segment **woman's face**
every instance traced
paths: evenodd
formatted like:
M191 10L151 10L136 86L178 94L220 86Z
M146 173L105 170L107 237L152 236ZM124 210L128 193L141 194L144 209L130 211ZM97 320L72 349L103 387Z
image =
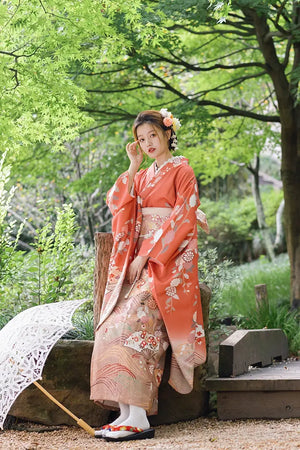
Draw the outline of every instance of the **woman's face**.
M143 152L151 158L156 160L159 165L169 158L171 155L169 148L169 141L171 130L164 131L150 123L144 123L138 127L136 131L139 144Z

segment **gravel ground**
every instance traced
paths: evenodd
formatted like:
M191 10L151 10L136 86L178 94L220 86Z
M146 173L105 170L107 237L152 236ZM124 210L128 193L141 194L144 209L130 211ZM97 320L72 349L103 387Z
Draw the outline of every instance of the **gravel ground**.
M293 450L300 449L300 419L262 420L251 420L219 421L215 418L201 418L188 422L156 427L155 438L150 440L144 440L127 443L110 443L92 437L83 430L76 427L50 427L31 425L27 431L7 430L0 432L0 450L32 450L53 449L57 450L114 449L158 449L177 449L184 450L188 449L203 450L213 449L218 450L233 450L237 449L258 450Z

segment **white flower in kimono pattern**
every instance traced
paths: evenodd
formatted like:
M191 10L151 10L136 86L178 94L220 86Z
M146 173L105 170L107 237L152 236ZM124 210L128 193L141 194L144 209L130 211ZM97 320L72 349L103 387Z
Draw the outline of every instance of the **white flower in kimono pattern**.
M181 282L180 278L176 278L172 280L170 284L170 285L174 287L178 286Z
M195 338L196 342L199 342L205 335L204 331L203 326L197 323L196 322L195 331Z
M125 233L123 232L118 233L115 237L115 241L117 242L121 240L125 235Z
M189 200L189 204L191 208L192 207L196 206L197 200L196 195L194 194L192 194Z
M129 244L129 239L126 239L126 241L123 241L119 242L118 247L118 251L120 252L124 250Z
M179 298L177 294L177 291L175 286L168 286L165 290L167 295L171 297L179 300Z
M182 258L184 261L185 262L190 262L192 261L194 257L194 253L193 250L189 249L187 250L182 254Z

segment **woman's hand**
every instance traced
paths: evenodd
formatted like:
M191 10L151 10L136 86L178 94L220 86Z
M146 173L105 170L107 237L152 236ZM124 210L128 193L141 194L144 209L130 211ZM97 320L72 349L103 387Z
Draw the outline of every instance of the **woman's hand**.
M126 149L127 154L131 164L130 164L133 170L137 171L139 168L143 160L143 154L138 144L138 141L135 141L135 142L127 144Z
M129 266L127 272L127 278L130 284L132 284L136 278L137 281L140 277L142 271L149 257L145 256L137 256L132 262Z

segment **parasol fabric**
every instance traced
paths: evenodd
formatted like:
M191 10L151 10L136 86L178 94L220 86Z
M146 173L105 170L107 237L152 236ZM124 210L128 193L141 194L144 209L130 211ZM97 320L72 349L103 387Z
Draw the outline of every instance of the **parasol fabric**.
M20 393L30 385L40 379L47 358L54 344L68 331L73 327L71 319L76 309L88 300L86 299L40 305L30 308L20 313L11 320L5 327L0 330L0 428L3 429L3 425L6 417L12 405Z

